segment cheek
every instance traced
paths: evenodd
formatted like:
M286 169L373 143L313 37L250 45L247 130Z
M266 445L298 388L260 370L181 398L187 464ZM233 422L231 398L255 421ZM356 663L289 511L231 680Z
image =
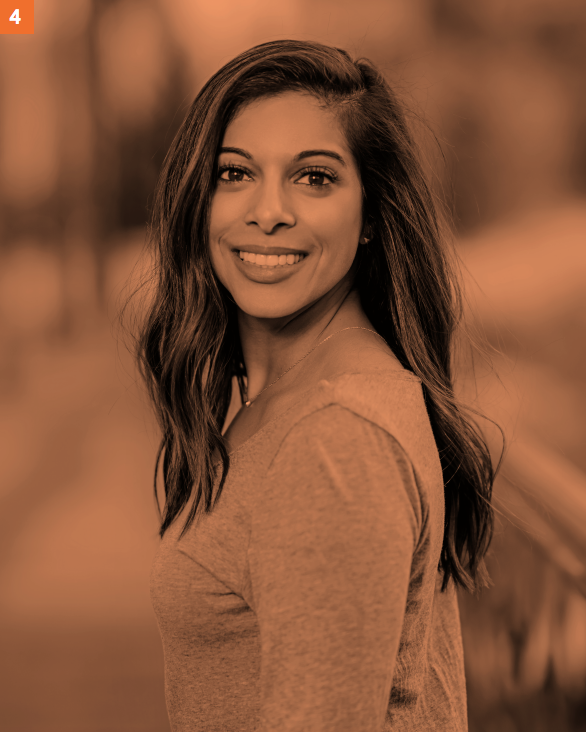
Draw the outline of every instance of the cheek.
M221 192L217 192L212 198L210 210L210 224L217 230L228 224L241 214L238 198L239 197Z
M353 199L333 201L331 206L323 206L313 217L312 228L320 233L329 244L340 246L348 246L358 242L361 225L361 204L357 205Z
M213 200L210 211L209 226L208 245L210 256L213 268L217 275L219 274L218 269L222 266L219 249L220 247L219 241L226 227L222 214L221 208Z
M210 240L213 241L218 235L221 228L223 217L221 207L218 202L218 199L212 199L212 204L211 204L209 224L210 236Z
M212 203L209 222L209 239L208 246L212 263L215 269L221 269L225 266L224 259L222 255L222 241L230 227L230 221L226 216L225 207Z

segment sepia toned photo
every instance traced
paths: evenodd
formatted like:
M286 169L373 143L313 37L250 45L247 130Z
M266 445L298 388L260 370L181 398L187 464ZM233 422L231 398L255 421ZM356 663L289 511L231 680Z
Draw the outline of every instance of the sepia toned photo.
M177 2L157 0L29 0L2 6L0 22L0 421L3 461L0 495L0 729L18 732L584 732L586 716L586 6L576 0L466 3L462 0Z

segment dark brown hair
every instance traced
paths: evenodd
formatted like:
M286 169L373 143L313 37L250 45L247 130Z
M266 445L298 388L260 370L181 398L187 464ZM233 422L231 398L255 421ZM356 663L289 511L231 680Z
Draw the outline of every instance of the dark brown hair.
M196 490L194 501L183 531L191 525L202 501L206 512L211 512L215 472L211 456L217 447L222 461L222 475L215 501L220 497L231 463L221 433L229 405L232 377L236 374L242 395L245 372L234 301L212 271L208 240L210 206L216 185L218 150L227 127L238 111L252 100L291 91L309 93L336 114L359 170L363 188L363 218L373 237L368 247L358 247L355 282L365 314L405 368L420 378L442 466L445 486L445 528L440 563L444 591L450 579L472 592L490 583L484 560L493 533L492 487L495 473L485 439L454 395L452 376L453 336L462 311L460 291L435 200L426 179L400 103L381 73L368 59L353 61L346 51L313 42L282 40L261 44L237 56L214 74L197 95L167 155L156 192L150 230L155 259L154 294L138 339L137 357L163 432L154 481L162 454L165 503L160 530L161 538Z

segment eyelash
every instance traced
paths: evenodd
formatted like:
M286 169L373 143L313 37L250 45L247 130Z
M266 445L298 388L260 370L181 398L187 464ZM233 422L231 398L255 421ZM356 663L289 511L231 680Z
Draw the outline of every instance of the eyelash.
M325 188L338 180L338 176L333 171L317 166L311 166L302 170L299 174L301 178L308 174L317 174L322 175L330 180L332 183L325 185L307 185L308 188ZM243 182L241 181L230 181L219 177L227 170L234 170L251 176L250 171L241 166L232 164L226 164L218 168L218 182L222 184L233 184Z

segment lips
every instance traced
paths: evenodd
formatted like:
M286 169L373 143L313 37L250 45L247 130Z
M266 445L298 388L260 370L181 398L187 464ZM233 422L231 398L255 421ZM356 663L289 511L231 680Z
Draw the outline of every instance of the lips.
M309 256L305 255L296 263L290 265L274 266L263 266L244 261L239 257L239 250L233 250L233 254L237 268L247 279L260 284L275 284L288 279L303 268Z

